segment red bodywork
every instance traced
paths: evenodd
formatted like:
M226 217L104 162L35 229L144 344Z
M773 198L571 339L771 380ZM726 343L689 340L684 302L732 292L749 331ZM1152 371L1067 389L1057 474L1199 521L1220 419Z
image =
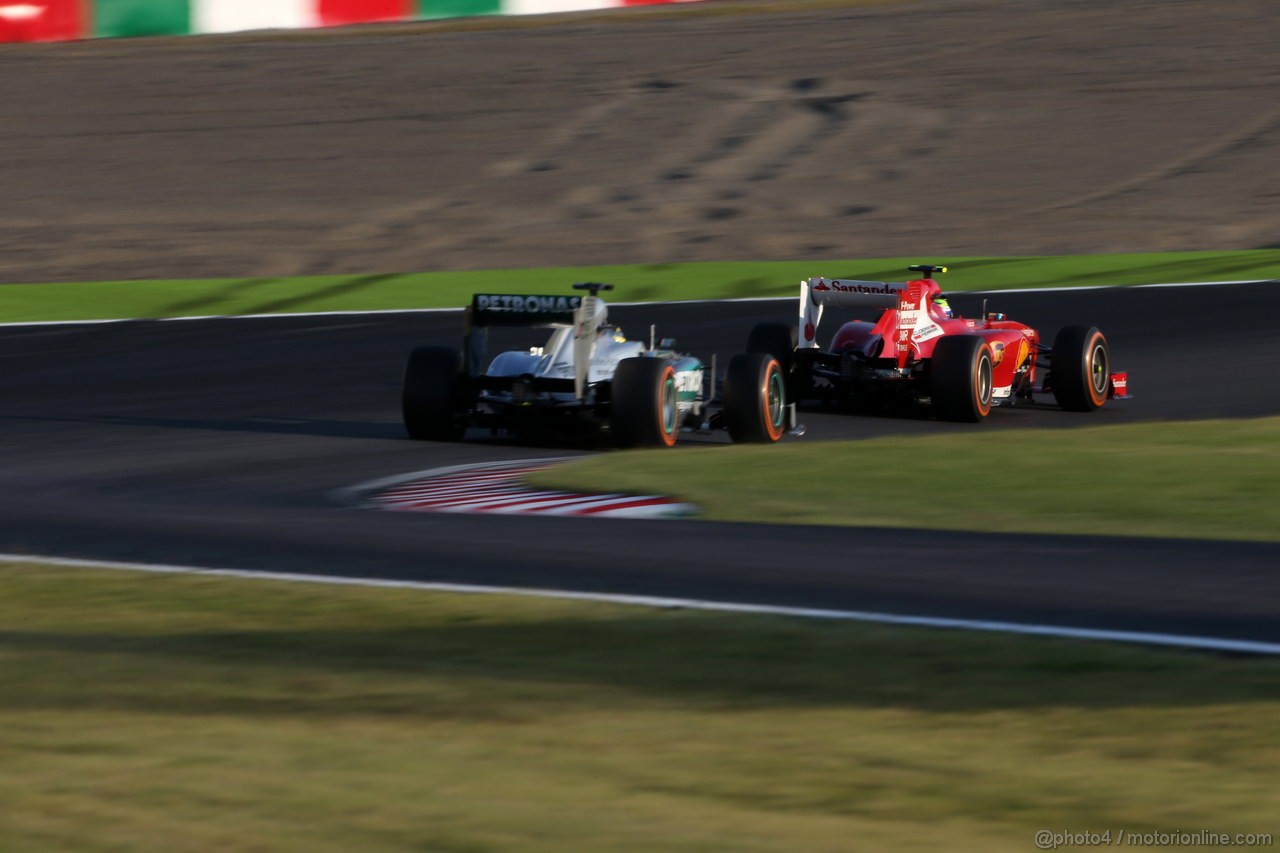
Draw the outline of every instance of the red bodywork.
M961 422L978 422L995 406L1032 398L1033 393L1050 393L1064 410L1086 412L1099 408L1109 399L1129 397L1127 373L1111 371L1109 343L1096 326L1066 325L1059 329L1050 348L1035 329L992 312L975 319L953 316L937 283L931 276L901 283L813 277L801 282L798 325L758 324L748 342L748 351L789 354L790 393L796 399L904 399L930 403L939 418ZM818 327L827 308L873 311L874 320L857 320L842 324L826 350L818 343ZM909 268L929 275L947 268L922 263Z
M1020 368L1027 367L1025 385L1030 388L1036 379L1035 353L1040 342L1039 332L1024 324L1004 319L1002 315L992 315L984 320L948 318L942 308L933 304L942 290L933 279L919 279L906 283L897 307L885 309L877 322L851 321L842 326L833 339L830 350L836 353L859 352L871 358L894 359L898 368L906 368L911 362L931 358L938 340L949 335L975 335L985 338L993 350L993 384L997 389L1012 387Z

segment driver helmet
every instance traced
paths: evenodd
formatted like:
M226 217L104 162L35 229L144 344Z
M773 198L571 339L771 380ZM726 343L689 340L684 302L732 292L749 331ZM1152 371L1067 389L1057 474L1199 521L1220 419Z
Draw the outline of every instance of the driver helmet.
M607 340L611 340L617 343L623 343L627 341L620 327L616 325L605 324L599 327L598 332L598 339L602 341Z
M933 299L933 304L938 310L944 318L949 319L953 318L953 312L945 295L940 293Z

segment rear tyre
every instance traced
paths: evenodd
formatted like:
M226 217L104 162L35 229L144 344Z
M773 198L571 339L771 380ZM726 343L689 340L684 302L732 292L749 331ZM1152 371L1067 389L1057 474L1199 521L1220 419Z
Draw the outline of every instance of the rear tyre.
M766 443L777 442L785 431L787 397L785 376L779 360L770 354L754 352L734 356L729 363L724 385L724 422L734 443Z
M1069 411L1090 412L1100 408L1109 397L1111 365L1108 344L1104 335L1095 327L1071 326L1062 329L1055 338L1050 357L1050 387L1056 400L1062 408Z
M402 404L403 420L410 437L415 440L456 441L462 439L466 429L466 376L464 372L461 353L453 348L432 346L416 348L411 352L402 381Z
M795 324L778 322L766 322L755 325L749 335L746 349L747 353L763 353L772 355L778 360L787 386L787 400L793 402L798 401L802 395L802 383L796 373L797 330Z
M939 420L957 422L979 422L988 415L992 407L994 359L990 345L982 337L970 335L947 336L939 340L933 352L931 366L931 394L934 411Z
M612 383L612 407L611 426L620 447L670 447L676 443L679 421L674 367L666 359L635 357L619 361Z

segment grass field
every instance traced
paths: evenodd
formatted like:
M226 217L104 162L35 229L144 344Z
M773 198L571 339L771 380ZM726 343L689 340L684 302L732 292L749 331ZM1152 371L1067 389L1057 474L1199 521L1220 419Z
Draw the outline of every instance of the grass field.
M726 446L702 453L650 451L590 457L532 475L528 480L543 487L673 495L702 507L704 518L729 521L819 524L1280 541L1280 418L1107 426L1065 430L984 431L851 442L809 442L769 446ZM831 512L831 495L840 495L839 512Z
M0 848L9 851L397 851L656 851L1031 850L1036 830L1276 832L1276 768L1280 760L1280 660L1222 658L1095 644L549 601L0 564Z
M797 295L799 279L812 275L898 281L907 277L906 266L923 261L943 262L954 269L942 279L947 290L1003 289L1016 287L1114 285L1192 281L1250 280L1280 278L1280 250L1013 258L906 258L853 260L703 263L288 278L103 282L0 285L0 322L114 319L456 307L467 305L473 292L564 292L575 281L608 281L618 285L612 300L623 302Z

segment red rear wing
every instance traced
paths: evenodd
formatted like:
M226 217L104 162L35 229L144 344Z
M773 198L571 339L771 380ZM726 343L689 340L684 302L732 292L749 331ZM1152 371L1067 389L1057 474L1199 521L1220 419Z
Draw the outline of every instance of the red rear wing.
M798 346L802 348L817 348L817 330L826 304L838 307L863 307L885 309L897 307L906 284L866 281L831 279L815 277L801 282L799 313Z
M942 330L929 314L929 295L938 291L938 285L931 279L920 279L904 283L894 283L817 278L801 281L801 294L798 339L800 348L818 348L817 331L825 306L873 308L882 311L876 331L886 339L895 341L895 355L899 367L905 367L916 343L943 335Z

